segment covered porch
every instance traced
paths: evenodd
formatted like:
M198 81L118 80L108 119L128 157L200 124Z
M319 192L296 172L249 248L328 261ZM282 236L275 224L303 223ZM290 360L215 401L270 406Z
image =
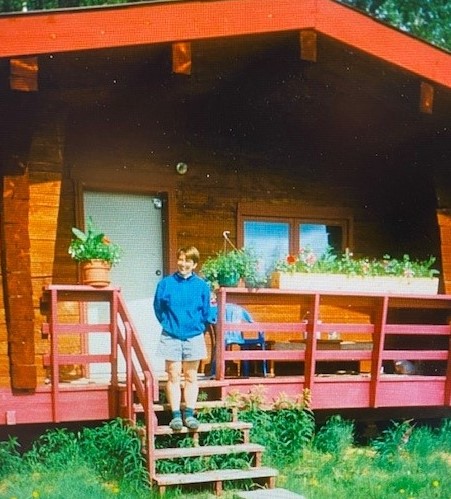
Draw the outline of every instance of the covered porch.
M245 394L260 384L268 403L282 394L294 399L309 390L312 410L375 409L407 407L449 409L451 405L451 331L450 323L451 295L395 295L293 291L274 289L221 288L218 294L218 317L211 356L204 365L206 371L199 374L201 389L207 392L209 401L223 401L237 391ZM44 291L43 311L47 317L41 332L47 337L48 350L42 354L42 362L48 369L49 376L45 384L33 391L16 393L8 389L1 389L2 412L0 423L4 425L100 420L121 416L135 421L138 413L144 413L146 422L152 426L157 414L165 409L160 397L164 381L147 357L119 289L114 287L98 288L80 285L50 285ZM226 348L224 339L227 332L238 328L246 338L264 332L264 348L250 349ZM228 303L238 304L253 312L255 323L226 323L225 309ZM110 312L107 322L95 323L86 319L85 308L89 302L104 302ZM100 333L109 335L110 349L104 353L89 352L87 337ZM89 374L95 364L107 363L110 367L108 379L90 379ZM82 338L78 352L68 354L61 348L68 336ZM255 364L246 376L233 367L245 362ZM77 366L78 375L68 379L64 374L64 366ZM74 305L80 312L70 318L66 312ZM214 375L209 371L213 359L216 366ZM264 361L269 366L265 374L261 367Z

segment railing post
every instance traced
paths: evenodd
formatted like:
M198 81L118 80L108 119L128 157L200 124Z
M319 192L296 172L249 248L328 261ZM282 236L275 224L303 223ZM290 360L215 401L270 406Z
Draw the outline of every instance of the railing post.
M57 330L58 318L58 304L57 289L50 289L50 309L51 317L49 330L50 334L51 348L50 360L51 370L52 403L52 408L53 422L60 422L59 407L59 370L58 347L58 334Z
M147 371L144 372L145 397L145 401L144 405L145 411L146 435L146 439L145 443L147 452L147 467L150 481L155 476L155 463L153 450L154 448L154 444L155 430L158 423L155 414L153 400L153 387L151 374Z
M224 325L225 319L226 297L226 292L224 289L220 289L218 293L217 310L217 319L215 352L216 372L216 380L223 380L225 377L225 363L224 356L225 342Z
M126 350L125 354L126 372L126 417L130 420L134 419L133 402L133 382L132 359L132 337L131 328L129 322L125 322L125 340Z
M383 355L385 339L385 328L387 317L389 296L384 296L381 304L379 308L377 308L374 322L373 347L371 365L370 398L370 407L374 408L378 407L378 390L381 373Z
M445 396L444 404L448 406L451 406L451 322L449 322L450 334L449 338L447 367L446 374L445 389L444 398Z
M114 388L117 388L118 384L118 326L117 322L118 306L118 293L119 291L115 289L112 294L110 301L110 317L111 339L111 356L112 360L111 367L111 383Z
M311 318L306 328L307 332L305 359L305 367L304 371L305 381L305 387L312 391L314 382L314 378L316 366L317 332L319 318L320 300L320 295L315 293L314 299L313 310L309 315Z

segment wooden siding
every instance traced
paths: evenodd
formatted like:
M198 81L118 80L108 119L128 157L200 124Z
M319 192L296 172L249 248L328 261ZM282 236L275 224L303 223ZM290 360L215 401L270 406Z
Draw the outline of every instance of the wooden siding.
M379 212L364 207L364 194L359 183L349 176L333 174L334 182L329 181L334 165L316 170L313 178L303 173L301 164L288 167L279 163L275 155L265 158L249 153L237 157L215 152L210 148L195 147L190 151L189 172L184 176L176 175L175 166L180 158L177 142L171 154L158 148L158 140L154 135L155 154L149 159L145 158L149 146L128 133L119 137L112 126L101 132L100 124L82 123L77 130L59 129L57 116L50 116L51 126L42 127L42 134L34 139L41 144L34 149L28 175L29 182L30 204L24 213L29 217L28 234L30 241L30 263L34 317L30 323L34 336L33 354L37 385L42 384L47 375L41 356L49 350L48 340L41 337L40 325L43 320L39 305L42 287L50 283L77 283L77 268L67 255L71 227L75 222L75 191L71 178L90 186L139 192L145 190L175 192L176 232L177 246L195 242L204 257L222 249L222 232L230 229L232 239L236 242L236 215L238 202L266 201L278 206L332 206L350 208L354 214L354 238L356 251L367 255L371 251L376 255L387 249L387 236ZM0 368L2 385L8 385L8 358L3 347ZM63 347L69 352L78 352L82 345L71 337ZM63 146L54 147L65 139L60 134L69 134L70 155L63 157ZM85 139L98 136L98 148L89 147ZM417 197L423 197L422 184L417 184ZM388 241L395 249L399 243L394 239ZM76 366L67 366L67 372L70 376ZM2 328L1 337L5 342L6 332ZM127 168L123 168L122 158L126 158ZM78 313L69 307L67 314ZM115 119L120 120L120 108ZM343 311L328 311L333 315Z
M444 289L446 293L451 293L451 209L442 209L437 211L437 216L441 237L441 248L442 266Z

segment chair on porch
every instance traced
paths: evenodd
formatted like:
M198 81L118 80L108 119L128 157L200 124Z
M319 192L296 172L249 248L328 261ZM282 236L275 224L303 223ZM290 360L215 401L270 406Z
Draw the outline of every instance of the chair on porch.
M245 350L255 348L260 348L261 350L265 350L265 334L263 331L259 331L256 337L245 336L242 331L238 330L227 331L225 334L225 347L229 349L236 345ZM246 309L236 304L226 304L225 317L227 323L238 324L244 322L250 323L254 322L252 317ZM249 360L244 360L242 363L242 373L246 378L250 373L250 364ZM217 322L217 306L212 307L212 325ZM267 364L266 360L262 360L262 371L264 376L267 377ZM215 374L216 370L216 364L214 356L211 363L211 375Z

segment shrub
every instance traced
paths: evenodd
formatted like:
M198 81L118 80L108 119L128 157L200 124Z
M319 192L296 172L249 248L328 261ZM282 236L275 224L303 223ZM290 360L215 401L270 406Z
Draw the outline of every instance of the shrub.
M21 456L19 452L18 453L19 444L16 437L9 437L8 441L0 442L0 479L12 473L14 473L20 470L22 463Z
M355 426L353 422L344 420L340 415L334 415L322 426L315 436L313 442L315 448L321 452L337 455L341 454L349 447L353 445L354 441Z

